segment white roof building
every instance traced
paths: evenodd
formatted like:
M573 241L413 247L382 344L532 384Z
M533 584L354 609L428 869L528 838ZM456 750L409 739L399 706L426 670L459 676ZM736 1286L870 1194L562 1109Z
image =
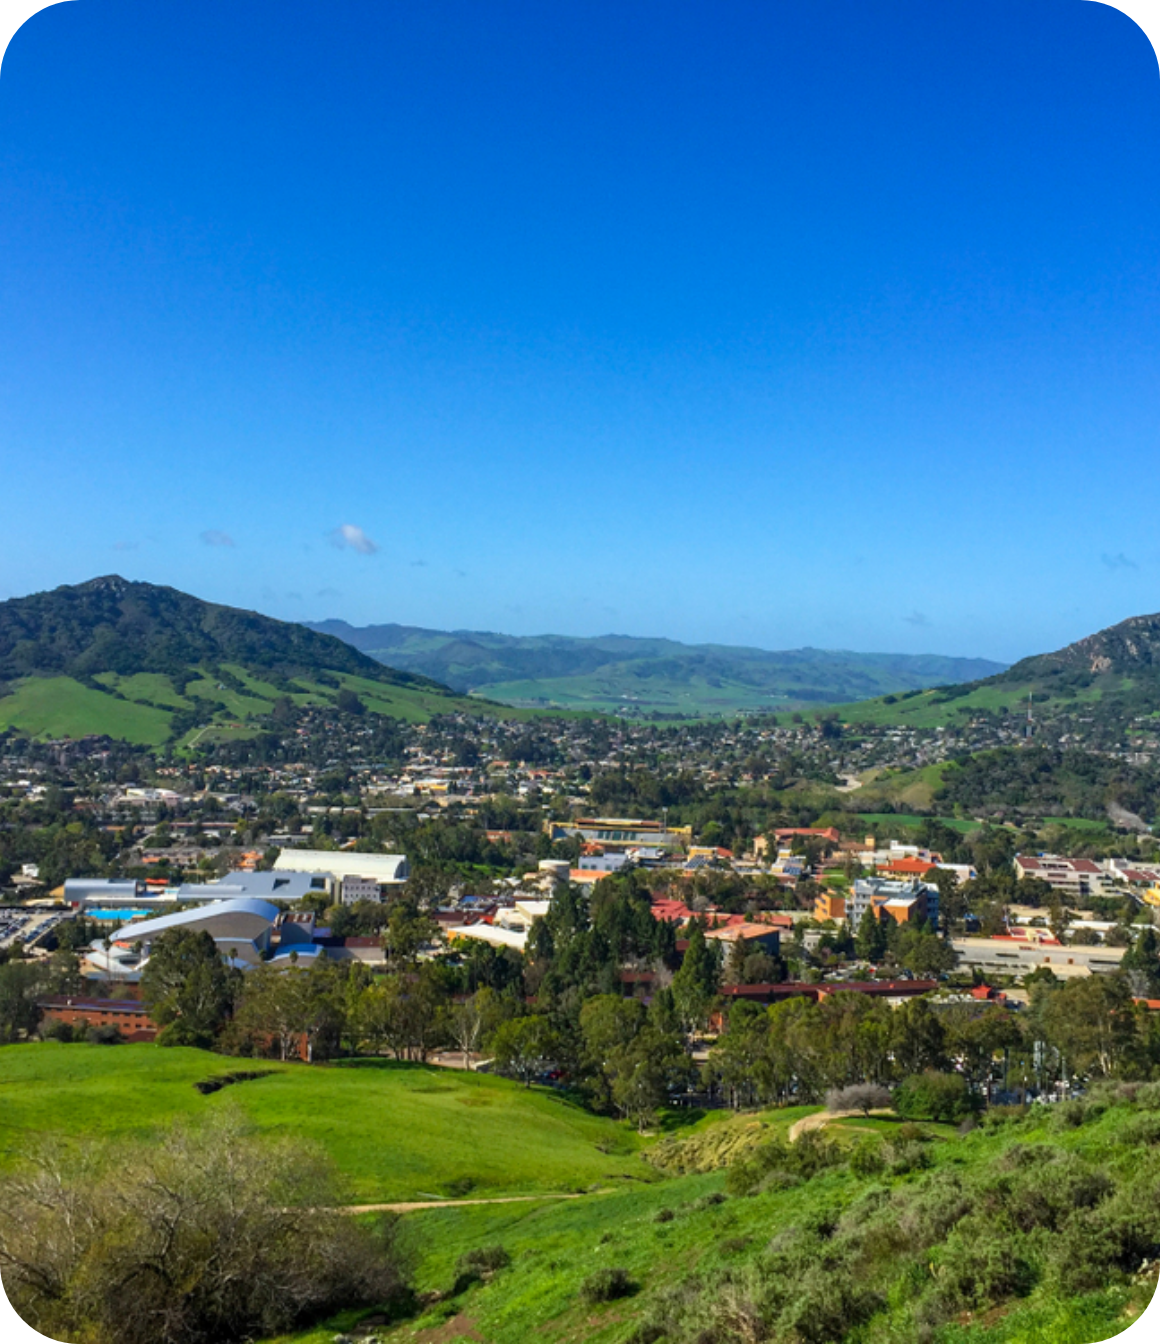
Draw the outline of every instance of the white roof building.
M108 978L132 982L138 980L149 958L153 941L168 930L178 928L208 932L221 952L235 964L256 964L269 946L271 932L280 911L270 902L254 899L227 900L120 926L105 939L95 940L84 957L90 969Z
M293 848L282 850L274 864L274 872L326 874L338 883L347 876L366 878L383 885L402 884L409 876L409 865L406 856L397 854L376 854L353 851L322 851Z

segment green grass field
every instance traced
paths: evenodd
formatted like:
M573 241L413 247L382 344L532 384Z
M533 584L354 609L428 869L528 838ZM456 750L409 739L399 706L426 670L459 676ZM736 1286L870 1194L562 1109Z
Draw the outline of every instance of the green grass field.
M0 698L0 729L12 727L33 737L77 737L98 733L146 746L159 746L170 738L172 712L197 710L199 727L182 738L185 747L208 725L225 737L254 734L283 691L236 665L226 665L226 669L246 687L243 693L205 673L189 682L182 696L167 675L142 672L125 678L114 673L100 673L94 680L119 694L108 694L67 677L31 677L12 684L10 692ZM336 674L341 685L357 693L370 710L410 722L426 722L432 715L451 712L486 713L505 718L531 719L543 711L514 709L463 696L447 696L419 688L392 685L348 674ZM302 677L289 697L300 706L333 704L337 689Z
M47 1042L0 1047L0 1149L10 1162L26 1135L47 1134L103 1140L156 1135L178 1118L193 1120L235 1105L261 1132L316 1141L328 1151L347 1180L354 1203L408 1201L446 1194L447 1184L473 1182L472 1196L553 1192L655 1177L635 1154L640 1141L622 1125L589 1114L549 1090L526 1088L492 1076L375 1061L353 1066L315 1066L250 1063L192 1049L134 1045L107 1047ZM192 1087L199 1080L243 1068L268 1068L277 1072L203 1096Z
M101 734L142 745L161 745L169 736L170 714L163 710L114 698L67 677L27 678L13 684L15 689L0 699L0 728L14 728L31 736L57 738Z
M942 816L934 817L912 814L880 813L858 813L860 820L870 826L887 826L892 825L917 827L929 820L935 820L965 835L981 828L983 824L973 819Z

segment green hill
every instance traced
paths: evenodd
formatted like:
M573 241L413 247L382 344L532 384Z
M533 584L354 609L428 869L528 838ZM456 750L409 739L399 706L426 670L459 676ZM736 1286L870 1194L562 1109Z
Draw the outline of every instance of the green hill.
M1125 1330L1154 1295L1160 1235L1155 1199L1159 1174L1154 1086L1145 1107L1127 1099L1036 1108L1025 1118L999 1119L962 1136L948 1126L918 1125L916 1138L894 1119L845 1120L826 1129L851 1161L806 1176L778 1169L746 1195L735 1192L727 1170L675 1177L564 1203L447 1208L412 1214L405 1220L418 1254L416 1288L434 1300L422 1315L375 1334L390 1342L462 1340L514 1344L533 1339L562 1344L735 1344L914 1344L1093 1344ZM502 1245L511 1263L483 1279L456 1279L461 1256ZM739 1124L784 1134L779 1111L732 1121L713 1114L693 1132ZM358 1312L293 1337L295 1344L331 1344L337 1330L357 1330ZM601 1301L595 1289L615 1269L623 1270L624 1295Z
M983 659L963 659L931 655L873 654L805 649L778 652L722 645L688 645L672 640L611 635L585 639L559 635L517 636L475 631L442 631L392 624L357 627L332 619L309 628L339 637L361 651L395 667L434 677L459 691L481 693L507 704L690 714L726 714L856 700L989 675L1004 665Z
M150 746L189 738L193 732L207 730L230 734L253 732L282 696L299 705L332 705L344 689L356 693L368 709L410 720L425 720L435 713L481 707L424 675L389 668L338 639L295 624L204 601L171 588L110 576L0 603L0 726L39 736L107 735Z
M203 1096L193 1084L238 1069L239 1061L191 1048L123 1045L114 1048L47 1042L0 1047L0 1073L4 1081L4 1103L0 1111L0 1164L14 1160L26 1135L69 1137L97 1144L156 1137L179 1117L193 1122L225 1107L237 1107L259 1132L317 1142L330 1152L357 1202L416 1201L457 1192L485 1196L571 1191L629 1175L650 1178L635 1154L639 1142L618 1123L590 1114L553 1093L487 1075L371 1060L352 1065L309 1066L259 1062L244 1065L271 1072Z
M1160 615L1133 617L1054 652L1029 657L996 674L979 679L895 693L834 707L843 722L922 728L943 726L980 716L1027 717L1029 709L1035 726L1052 725L1095 744L1141 733L1154 734L1160 725Z

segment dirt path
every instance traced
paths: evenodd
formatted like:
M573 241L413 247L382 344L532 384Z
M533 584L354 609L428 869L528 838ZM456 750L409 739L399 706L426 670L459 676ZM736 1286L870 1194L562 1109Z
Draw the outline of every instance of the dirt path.
M856 1117L865 1119L865 1113L860 1110L843 1110L832 1112L823 1110L804 1117L793 1124L788 1130L787 1138L790 1143L794 1142L802 1133L822 1128L831 1121ZM870 1110L870 1115L889 1116L894 1113L887 1108Z
M538 1201L583 1198L586 1193L602 1193L598 1192L563 1193L483 1198L451 1198L443 1200L385 1203L351 1206L346 1206L343 1211L352 1214L361 1214L377 1212L389 1212L406 1213L427 1209L477 1205L488 1205Z

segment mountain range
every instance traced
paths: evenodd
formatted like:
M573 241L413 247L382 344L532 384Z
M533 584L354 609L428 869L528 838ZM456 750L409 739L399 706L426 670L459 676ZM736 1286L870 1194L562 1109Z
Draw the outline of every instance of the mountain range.
M206 734L245 736L258 732L280 698L301 706L334 706L347 690L373 711L416 722L453 711L507 715L582 709L624 711L660 716L796 709L834 714L845 721L934 727L967 716L1032 712L1036 721L1058 721L1059 733L1105 745L1160 731L1160 615L1134 617L1058 650L1024 659L1010 667L980 659L799 649L780 652L614 635L586 639L551 635L528 637L394 625L354 627L335 620L308 627L205 601L166 587L108 576L0 603L0 727L51 738L103 734L145 744L182 744Z
M356 627L338 619L309 624L311 630L335 636L384 664L437 679L456 690L519 706L652 713L699 714L814 707L978 679L1002 672L1007 665L984 659L803 649L775 652L756 648L712 644L690 645L668 639L612 635L584 638L557 635L517 636L469 630L445 631L395 624Z

